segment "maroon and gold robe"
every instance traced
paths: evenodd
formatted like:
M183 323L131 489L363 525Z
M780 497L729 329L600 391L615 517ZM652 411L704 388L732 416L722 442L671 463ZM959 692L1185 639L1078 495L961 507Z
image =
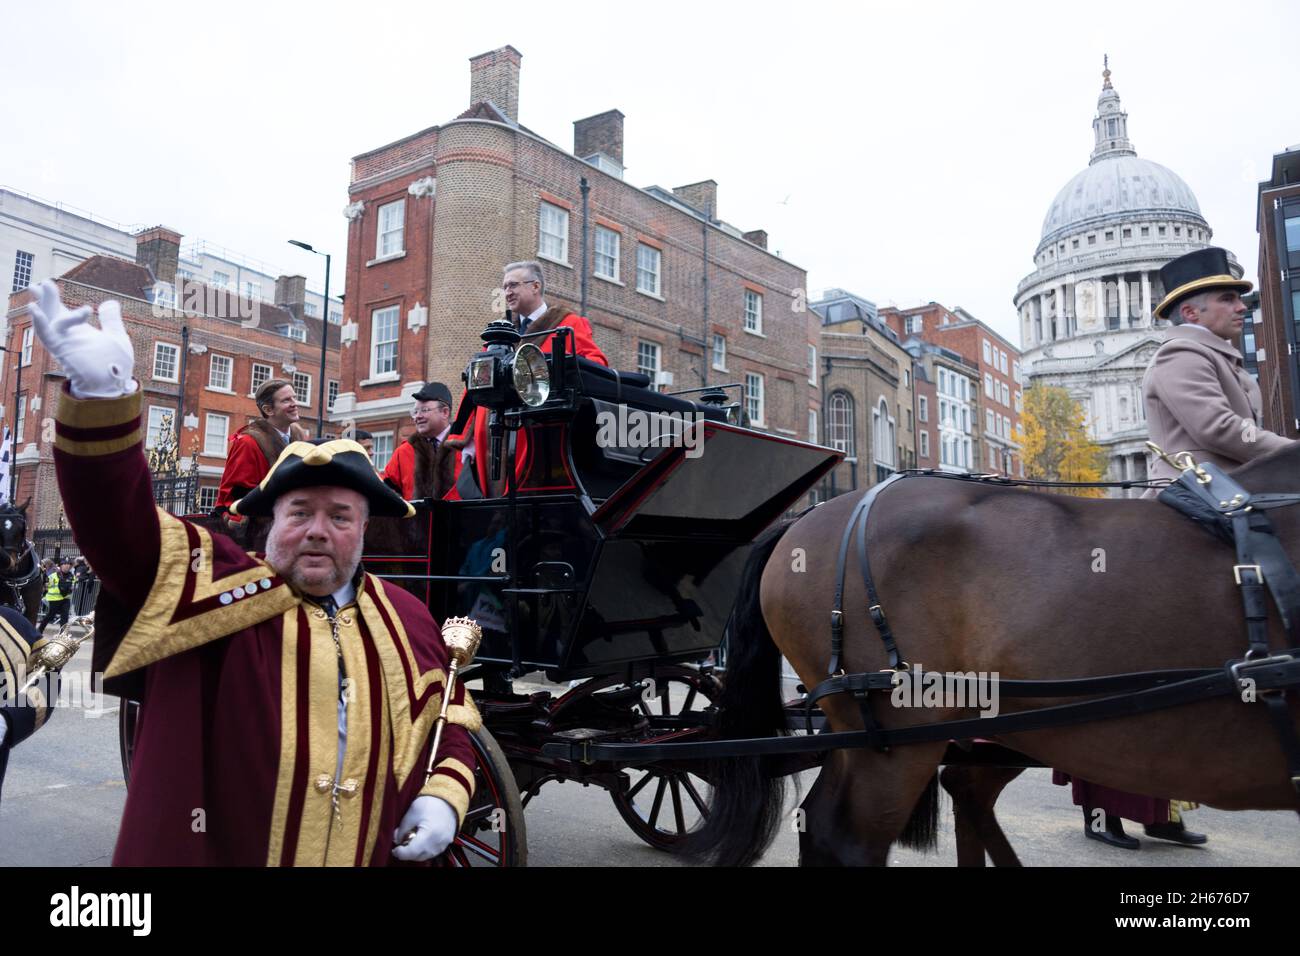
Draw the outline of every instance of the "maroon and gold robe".
M440 706L449 655L436 624L417 598L366 573L360 580L356 601L337 612L347 710L345 758L336 781L340 679L338 653L326 614L297 594L265 563L226 539L157 509L142 448L139 394L108 400L76 400L64 389L56 422L56 470L67 515L83 552L103 578L94 639L94 670L104 674L106 690L142 700L132 775L114 859L116 865L383 865L390 861L393 831L417 795L447 799L462 822L472 795L474 756L467 732L481 725L474 703L457 685L435 774L424 784L431 734Z

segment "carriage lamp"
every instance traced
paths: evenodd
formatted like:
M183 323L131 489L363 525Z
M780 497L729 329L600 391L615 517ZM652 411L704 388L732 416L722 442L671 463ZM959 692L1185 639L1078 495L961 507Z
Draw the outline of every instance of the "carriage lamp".
M485 344L484 351L471 360L463 376L469 393L476 405L490 409L490 471L492 480L498 480L506 427L504 411L517 406L537 407L546 402L550 393L549 368L542 350L531 344L519 344L521 336L508 312L506 317L490 322L480 336Z

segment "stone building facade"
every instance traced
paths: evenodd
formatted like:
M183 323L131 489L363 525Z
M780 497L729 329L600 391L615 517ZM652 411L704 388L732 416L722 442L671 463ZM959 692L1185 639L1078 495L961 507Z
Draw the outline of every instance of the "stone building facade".
M623 114L613 110L576 122L573 153L550 143L518 123L520 53L507 47L471 59L471 106L456 119L354 157L347 211L350 222L341 364L342 392L334 418L354 421L377 436L377 457L381 458L409 433L410 397L424 380L442 380L459 396L463 369L481 345L481 329L505 310L499 290L502 266L512 261L539 260L546 271L545 302L586 313L598 344L616 368L646 371L667 391L734 383L754 426L802 440L820 409L819 390L810 382L817 321L804 306L806 271L767 250L764 231L742 232L718 218L717 184L710 180L675 189L639 188L623 181Z
M1258 302L1251 325L1255 329L1253 349L1242 348L1244 352L1253 351L1262 395L1264 427L1288 438L1300 438L1300 148L1299 144L1273 156L1270 180L1259 183L1257 225L1260 238L1258 266L1259 281Z
M822 444L844 452L845 457L823 481L821 494L824 499L875 484L898 470L917 467L917 428L913 357L899 343L894 333L878 319L872 303L837 288L811 304L814 312L827 318L821 326L818 354L818 376L823 408Z
M1143 479L1147 473L1145 442L1148 432L1141 392L1142 377L1162 339L1166 321L1154 319L1152 310L1164 296L1157 271L1171 259L1211 244L1212 233L1188 184L1164 166L1138 157L1127 131L1127 116L1106 69L1093 123L1095 144L1087 167L1064 186L1048 208L1035 254L1035 271L1020 282L1015 295L1029 380L1065 388L1084 408L1091 437L1108 450L1110 480Z

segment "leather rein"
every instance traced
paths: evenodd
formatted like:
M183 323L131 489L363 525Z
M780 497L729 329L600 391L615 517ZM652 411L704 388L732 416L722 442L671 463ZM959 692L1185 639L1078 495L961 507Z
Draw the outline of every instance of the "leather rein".
M831 675L805 694L805 722L812 735L812 705L826 696L847 692L857 699L865 730L816 734L823 746L869 746L882 751L899 744L988 737L1135 715L1224 696L1264 701L1286 759L1290 780L1300 802L1300 745L1287 703L1287 693L1300 685L1300 578L1277 538L1266 510L1300 504L1300 494L1251 494L1213 464L1192 465L1162 491L1158 499L1234 546L1238 557L1233 572L1243 600L1249 648L1243 657L1216 668L1172 669L1063 680L997 680L999 696L1038 698L1108 695L1091 700L997 715L900 728L883 728L873 718L869 704L871 693L892 692L911 668L898 649L871 572L866 539L868 515L884 489L907 478L928 477L1004 486L1135 487L1143 482L1097 484L1021 481L995 476L961 475L925 470L898 473L870 489L854 508L843 533L837 559L837 581L831 619ZM866 615L872 622L889 660L888 670L847 674L842 666L844 618L843 599L849 546L856 533L856 553L867 595ZM1272 596L1292 648L1274 655L1267 646L1267 592ZM980 681L961 673L942 673L943 687L969 690L966 701L975 700Z

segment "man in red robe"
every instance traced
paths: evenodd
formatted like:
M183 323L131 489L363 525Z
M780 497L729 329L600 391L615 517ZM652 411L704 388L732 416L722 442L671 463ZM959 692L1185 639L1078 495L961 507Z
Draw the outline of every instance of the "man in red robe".
M298 424L300 415L292 384L282 379L272 379L261 386L254 396L261 418L252 421L238 431L229 443L226 461L215 504L216 509L224 510L259 484L290 442L310 438L307 430Z
M516 320L521 334L547 332L563 327L572 328L577 355L608 367L608 359L596 344L590 323L587 319L562 307L548 307L543 298L545 279L541 265L536 260L507 264L503 271L503 288L507 307ZM490 465L488 424L490 415L487 409L477 408L472 423L473 444L467 446L463 454L465 461L473 461L479 488L485 490L485 495L491 496L489 476ZM518 430L516 434L516 482L527 474L528 459L527 438L525 430ZM526 339L549 355L555 337L549 335ZM454 490L449 497L459 497Z
M83 551L102 577L92 664L108 691L141 700L132 776L114 857L118 865L384 865L392 859L426 860L444 851L464 819L474 787L474 755L468 733L481 725L473 701L457 685L433 773L425 779L431 736L445 687L449 653L427 609L410 594L364 573L358 561L368 515L409 516L414 510L379 480L360 446L349 440L293 444L263 483L235 504L236 513L274 517L265 560L156 507L143 451L138 384L132 378L134 355L114 301L99 306L100 329L89 324L90 307L67 312L53 283L45 283L32 310L36 332L69 376L56 415L55 465L66 512Z
M411 416L417 429L393 453L382 474L383 479L407 500L422 498L441 498L453 488L460 471L460 453L468 441L449 437L452 397L449 388L441 382L432 382L424 385L413 397L416 404Z

